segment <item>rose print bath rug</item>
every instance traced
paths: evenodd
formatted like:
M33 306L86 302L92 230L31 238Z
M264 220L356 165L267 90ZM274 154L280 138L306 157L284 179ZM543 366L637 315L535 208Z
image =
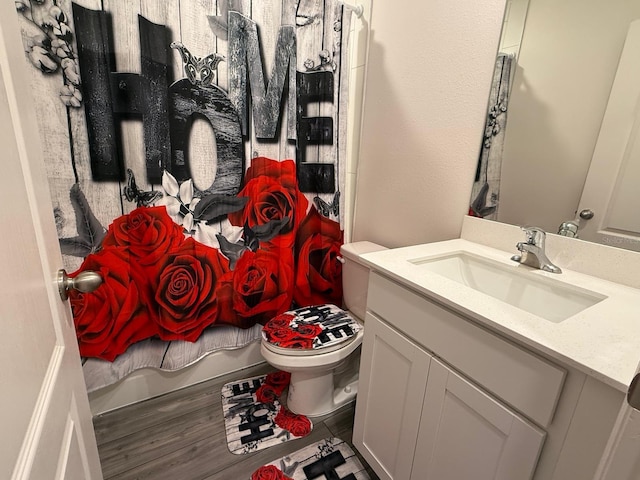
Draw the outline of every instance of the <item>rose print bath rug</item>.
M228 448L232 454L244 454L308 435L312 429L312 423L306 416L294 414L283 406L279 400L283 392L288 386L290 379L290 374L282 371L277 371L264 376L258 376L228 383L222 387L222 402Z
M369 476L351 448L345 442L338 438L327 438L308 446L268 464L262 466L252 474L251 480L304 480L325 479L358 480L370 480Z

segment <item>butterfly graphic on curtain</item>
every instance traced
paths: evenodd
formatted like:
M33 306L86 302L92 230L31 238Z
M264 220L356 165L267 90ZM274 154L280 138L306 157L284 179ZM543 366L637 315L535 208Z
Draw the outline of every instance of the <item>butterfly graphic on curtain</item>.
M175 41L170 44L171 48L177 49L180 53L184 64L184 70L187 77L192 84L210 85L214 80L217 67L220 62L225 60L224 56L217 53L210 54L203 58L192 55L186 47L180 42Z
M492 214L496 211L498 205L487 205L487 195L489 191L489 185L485 182L481 188L477 196L473 201L470 206L469 211L471 215L482 218Z
M336 217L340 216L339 215L339 209L340 191L337 191L331 203L327 203L318 196L313 197L313 201L317 209L323 216L328 217L332 214Z
M136 183L132 169L127 169L127 177L128 175L127 183L123 188L123 195L127 201L131 202L135 201L138 207L151 205L164 195L159 191L143 191L139 189Z

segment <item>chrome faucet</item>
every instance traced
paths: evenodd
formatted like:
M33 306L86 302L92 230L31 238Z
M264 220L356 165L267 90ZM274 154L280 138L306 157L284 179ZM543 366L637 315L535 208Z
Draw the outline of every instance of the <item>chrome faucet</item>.
M545 254L545 242L546 234L542 229L535 227L521 227L526 236L526 242L517 242L516 247L523 254L511 256L511 260L515 261L519 263L553 273L562 273L561 269L552 263Z

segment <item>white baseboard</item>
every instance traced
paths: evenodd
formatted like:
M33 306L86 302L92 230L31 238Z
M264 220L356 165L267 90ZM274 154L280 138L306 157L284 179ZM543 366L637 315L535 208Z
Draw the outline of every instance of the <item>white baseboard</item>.
M119 382L93 392L89 393L91 411L94 416L103 413L157 396L258 364L265 362L260 352L260 341L250 343L244 347L232 350L222 350L214 352L189 366L177 371L164 371L153 368L146 368L135 371Z

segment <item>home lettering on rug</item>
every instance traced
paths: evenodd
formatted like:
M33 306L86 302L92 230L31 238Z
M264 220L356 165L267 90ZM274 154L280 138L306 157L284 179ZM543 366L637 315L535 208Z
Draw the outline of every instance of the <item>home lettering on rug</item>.
M306 478L310 480L322 478L323 474L325 479L338 480L356 480L355 474L351 473L344 477L340 477L336 471L335 468L346 463L341 451L337 450L304 467L303 470Z
M273 428L261 429L264 425L270 425L269 410L262 404L254 404L253 395L261 386L261 382L259 378L254 378L230 385L234 397L242 397L238 398L229 399L229 403L236 403L229 410L235 413L242 411L241 417L241 422L238 426L239 431L244 431L249 430L249 434L240 437L241 444L244 445L250 442L259 440L274 435Z
M271 425L271 421L268 417L269 410L262 404L252 405L246 410L244 418L245 418L246 422L239 425L238 429L241 431L250 430L250 434L241 437L240 440L243 445L251 442L260 440L264 438L272 436L274 432L273 428L268 428L265 430L261 430L262 427L266 425ZM262 411L262 415L258 414Z
M250 480L367 480L371 480L369 475L352 449L341 438L329 437L282 457L262 466L253 472Z
M312 424L309 419L301 415L294 414L281 405L279 400L290 381L290 373L277 371L269 374L236 381L225 384L222 388L221 393L227 443L230 452L234 454L245 454L307 435L312 431Z
M234 384L231 386L233 393L235 396L244 394L248 393L252 394L256 392L261 385L261 382L257 379L253 379L251 384L247 381L238 384Z
M240 383L231 385L230 388L233 396L227 400L229 405L228 412L231 415L239 415L248 409L252 405L254 404L253 399L253 395L260 386L259 380L255 379L252 382L253 386L247 381Z

